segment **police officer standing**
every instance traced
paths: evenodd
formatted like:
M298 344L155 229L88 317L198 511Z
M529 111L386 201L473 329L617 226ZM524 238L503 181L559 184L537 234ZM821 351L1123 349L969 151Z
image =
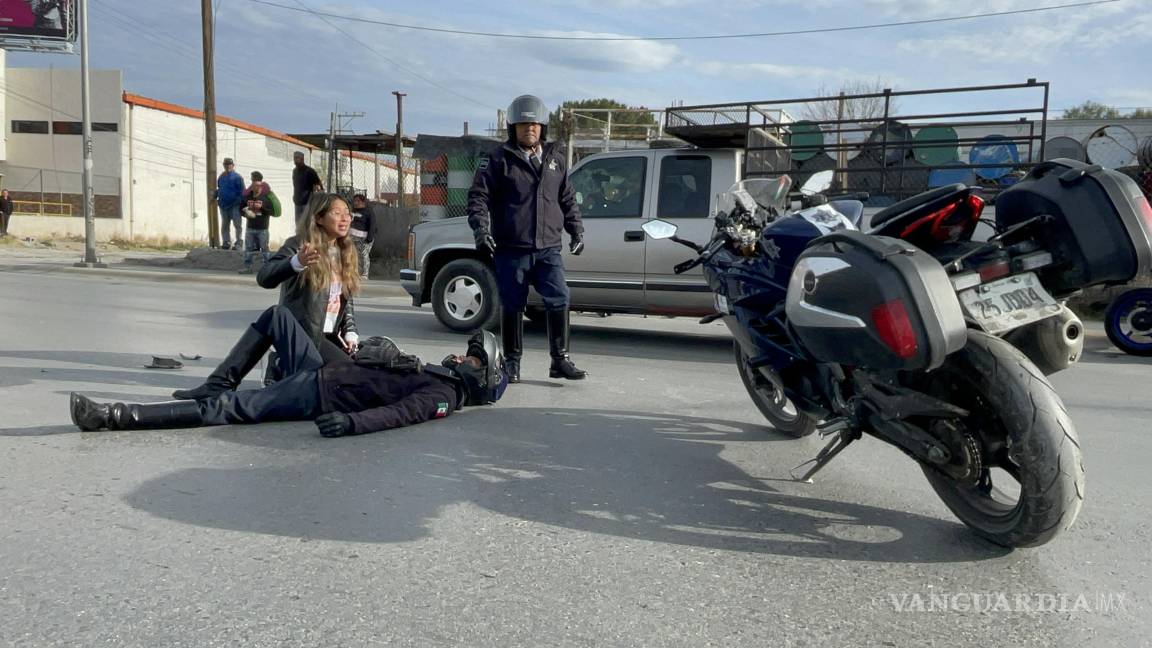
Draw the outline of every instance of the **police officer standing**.
M577 368L569 358L569 297L560 250L563 230L570 234L570 253L578 256L583 250L583 228L573 189L569 183L564 155L556 143L545 143L548 110L540 99L531 95L523 95L512 101L507 112L508 141L481 158L468 197L468 220L473 230L477 249L493 256L502 308L502 341L509 382L519 382L523 332L523 317L530 284L544 301L551 359L550 378L583 379L587 373Z

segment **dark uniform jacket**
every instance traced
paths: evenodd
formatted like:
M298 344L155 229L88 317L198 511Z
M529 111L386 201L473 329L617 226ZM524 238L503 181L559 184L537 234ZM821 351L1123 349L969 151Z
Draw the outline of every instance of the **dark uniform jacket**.
M468 217L470 226L475 230L483 229L491 232L498 248L514 248L527 251L557 247L562 244L561 232L566 231L571 235L582 236L583 228L574 192L568 180L566 164L560 148L554 143L543 143L541 173L537 173L515 144L505 143L482 157L468 196Z
M261 268L257 276L257 283L264 288L272 288L281 287L280 304L286 307L295 317L307 334L318 346L324 337L323 331L329 294L327 288L320 291L313 290L306 285L301 273L296 272L291 263L291 259L300 249L298 238L294 236L286 240L277 251ZM334 334L340 334L357 331L354 315L353 301L342 295L340 312L337 318Z
M337 411L347 413L352 421L354 433L361 434L409 425L447 416L458 407L460 400L457 390L451 383L430 373L399 373L347 363L332 363L321 368L318 374L319 392L322 410L326 412Z

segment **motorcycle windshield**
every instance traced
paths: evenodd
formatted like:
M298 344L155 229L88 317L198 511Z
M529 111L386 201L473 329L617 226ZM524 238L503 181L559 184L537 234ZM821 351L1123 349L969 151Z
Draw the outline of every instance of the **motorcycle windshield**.
M718 210L728 213L738 206L752 213L756 213L757 208L768 210L783 211L787 208L789 191L792 185L792 180L787 176L781 176L774 178L757 178L747 179L736 183L718 198Z

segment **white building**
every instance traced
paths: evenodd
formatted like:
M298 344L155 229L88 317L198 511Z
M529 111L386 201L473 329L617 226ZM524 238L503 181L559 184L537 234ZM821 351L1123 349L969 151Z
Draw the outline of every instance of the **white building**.
M202 111L124 92L119 71L92 71L90 77L97 240L166 237L170 239L208 241L208 218L218 218L215 206L209 207L204 157L204 123ZM4 124L4 141L0 143L0 181L13 197L15 210L11 231L20 236L83 235L81 174L80 83L78 70L5 69L0 49L0 119ZM229 117L217 116L217 168L222 170L222 159L230 156L247 184L251 171L260 171L284 205L285 216L272 221L270 238L274 243L294 234L291 177L294 151L302 151L323 180L326 167L325 152L287 135ZM398 173L390 158L341 152L341 174L358 179L369 194L395 193ZM418 174L415 170L404 173L407 192L418 192Z

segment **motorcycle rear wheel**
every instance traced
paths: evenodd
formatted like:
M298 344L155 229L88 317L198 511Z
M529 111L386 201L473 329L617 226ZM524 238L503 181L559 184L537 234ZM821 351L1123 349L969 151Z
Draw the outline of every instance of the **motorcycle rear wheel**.
M1119 349L1131 355L1145 357L1152 356L1152 288L1140 288L1126 291L1114 299L1107 309L1104 318L1105 331L1110 341Z
M763 372L750 366L749 360L738 343L734 343L735 360L742 381L753 402L774 429L788 436L799 438L809 435L815 431L816 421L796 407L784 394L780 378L773 372Z
M1046 377L1022 353L1005 341L978 331L970 331L966 348L950 356L942 367L926 375L917 375L918 389L970 411L967 417L959 421L959 428L981 453L976 478L964 483L934 467L923 466L926 478L948 508L977 534L994 543L1009 547L1041 546L1072 525L1083 503L1084 475L1081 452L1074 426L1063 404Z

